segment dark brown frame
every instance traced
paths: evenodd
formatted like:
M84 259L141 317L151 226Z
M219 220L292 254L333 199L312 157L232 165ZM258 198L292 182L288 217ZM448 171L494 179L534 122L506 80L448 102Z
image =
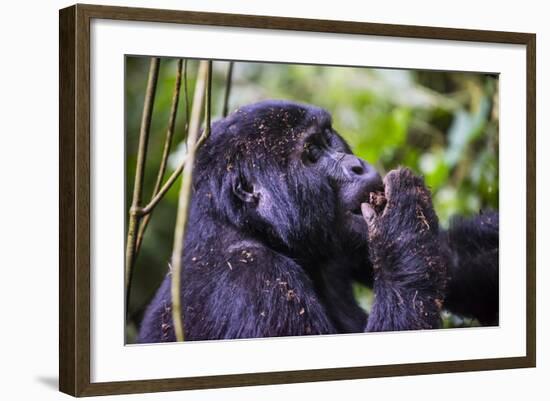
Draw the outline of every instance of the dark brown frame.
M350 379L532 367L536 366L535 245L535 193L536 47L536 34L504 32L307 19L117 7L79 4L60 10L59 20L60 28L60 90L59 118L60 122L59 210L60 222L60 266L59 387L61 391L74 396L84 396L210 388ZM502 358L308 370L149 380L91 383L90 378L90 102L90 22L92 18L219 26L368 35L517 44L526 45L527 87L527 195L527 249L526 272L527 293L526 356Z

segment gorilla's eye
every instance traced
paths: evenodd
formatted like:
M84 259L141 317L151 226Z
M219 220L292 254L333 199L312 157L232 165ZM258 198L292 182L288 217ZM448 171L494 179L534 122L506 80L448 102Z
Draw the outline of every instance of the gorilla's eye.
M315 163L321 158L322 154L322 149L318 144L310 142L310 143L306 144L305 147L304 155L306 160L311 163Z

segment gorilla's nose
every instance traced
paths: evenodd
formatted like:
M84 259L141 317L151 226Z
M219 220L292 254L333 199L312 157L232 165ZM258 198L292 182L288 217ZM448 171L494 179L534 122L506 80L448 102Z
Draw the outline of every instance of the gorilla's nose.
M382 180L380 174L369 164L363 160L353 155L346 155L342 161L342 165L346 172L349 177L354 180L359 180L363 182L370 188L375 188L382 187Z

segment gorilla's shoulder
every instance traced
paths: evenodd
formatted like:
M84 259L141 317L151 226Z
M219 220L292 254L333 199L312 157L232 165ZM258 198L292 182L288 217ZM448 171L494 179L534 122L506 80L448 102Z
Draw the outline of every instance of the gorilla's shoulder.
M468 217L456 216L451 220L449 228L447 232L448 240L455 248L467 253L476 253L484 249L498 249L499 243L499 213L495 211L487 210L473 216Z

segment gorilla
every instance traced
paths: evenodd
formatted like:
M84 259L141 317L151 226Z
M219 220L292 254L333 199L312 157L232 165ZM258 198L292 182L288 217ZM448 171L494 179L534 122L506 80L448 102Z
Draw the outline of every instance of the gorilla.
M195 168L192 202L184 248L181 294L185 340L204 340L428 329L441 327L441 308L477 319L484 325L498 325L498 213L486 212L469 219L454 219L449 230L440 229L429 191L421 178L406 168L393 169L383 179L372 166L355 156L333 127L329 113L321 108L292 102L270 100L246 106L212 125L211 135L198 153ZM137 342L146 343L176 341L171 316L170 272L145 311ZM352 290L356 281L374 288L374 303L368 315L357 303Z

